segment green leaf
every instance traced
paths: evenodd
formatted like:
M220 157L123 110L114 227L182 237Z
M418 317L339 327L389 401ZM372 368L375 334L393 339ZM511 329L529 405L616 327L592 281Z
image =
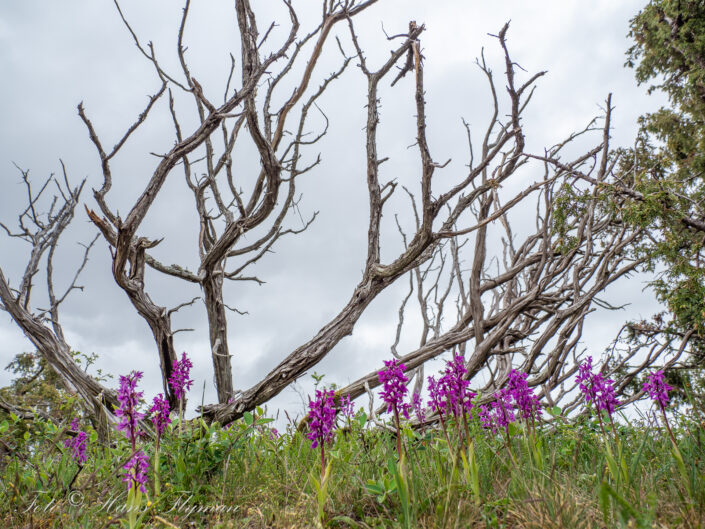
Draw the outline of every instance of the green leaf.
M609 506L609 495L613 498L616 504L620 509L621 518L633 518L636 522L636 526L640 528L648 526L645 521L638 511L621 496L605 481L603 480L600 491L600 502L606 522L606 510Z
M9 426L9 424L7 420L5 420L0 423L0 433L3 433L8 430Z
M620 476L618 464L614 457L610 448L609 444L605 444L606 449L605 456L606 457L608 469L613 479L618 480L620 479Z
M250 412L244 412L243 417L244 421L247 426L251 426L254 422L254 417L252 413Z
M180 474L185 475L186 475L186 467L185 462L181 454L180 454L176 456L175 463L176 469Z
M338 515L330 519L331 522L343 522L348 525L355 528L366 527L370 527L366 525L361 525L357 522L348 516L344 515Z
M599 502L603 515L603 520L606 525L608 524L609 514L609 505L610 507L609 492L605 486L606 482L603 481L599 491Z
M397 494L401 505L403 527L407 529L411 528L415 517L413 515L410 502L410 493L408 484L406 480L405 461L405 457L403 454L398 464L394 465L392 469L392 473L396 487Z
M681 453L677 446L678 445L673 445L671 451L673 455L683 483L687 491L691 498L693 497L691 485L688 471Z
M373 494L378 495L384 494L385 491L383 487L382 487L376 482L372 480L368 480L368 482L365 486L365 487L369 492Z
M396 457L389 457L387 460L387 468L389 471L392 476L396 471L397 462Z

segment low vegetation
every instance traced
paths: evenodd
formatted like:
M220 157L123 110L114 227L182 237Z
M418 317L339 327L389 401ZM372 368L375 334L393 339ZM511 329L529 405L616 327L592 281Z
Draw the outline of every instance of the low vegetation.
M391 360L380 374L382 407L378 413L357 408L330 389L318 388L305 421L279 432L262 408L225 427L198 419L182 420L178 409L171 413L162 395L156 397L151 408L142 402L138 371L120 378L118 421L105 444L99 442L98 433L81 418L22 418L13 413L0 423L1 474L0 523L4 527L82 527L275 528L304 527L500 528L703 527L705 523L705 413L701 403L690 398L679 408L669 407L669 389L660 371L650 374L643 387L651 399L648 413L614 400L608 381L586 359L577 375L585 406L577 417L564 417L560 409L541 406L523 374L513 371L503 389L486 396L473 393L463 379L463 363L455 356L437 380L431 380L428 405L417 395L408 396L403 364ZM171 389L181 394L189 389L188 360L185 356L174 369Z

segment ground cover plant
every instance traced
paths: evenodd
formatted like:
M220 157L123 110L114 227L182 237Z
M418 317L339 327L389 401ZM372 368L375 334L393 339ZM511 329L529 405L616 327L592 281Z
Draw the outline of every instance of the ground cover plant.
M228 425L207 424L200 418L186 420L159 394L148 411L138 386L142 374L135 372L120 377L118 422L107 445L99 444L97 432L80 417L62 421L11 416L0 423L0 447L4 448L1 473L0 520L8 527L183 527L275 527L483 527L587 527L705 527L705 410L697 400L681 412L670 406L669 387L661 371L651 372L644 383L651 407L636 419L624 420L625 414L634 414L614 397L611 380L605 379L588 358L581 364L577 379L584 407L578 417L567 419L560 409L542 406L522 373L512 370L506 386L485 397L469 390L461 355L451 357L439 378L429 377L430 394L428 402L407 393L405 365L391 359L380 373L382 408L364 410L320 383L304 420L278 431L262 408ZM175 393L186 395L189 385L188 359L184 354L173 379Z

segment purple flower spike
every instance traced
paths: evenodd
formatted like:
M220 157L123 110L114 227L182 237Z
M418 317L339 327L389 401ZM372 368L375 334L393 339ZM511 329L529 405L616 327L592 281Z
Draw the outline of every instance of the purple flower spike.
M451 361L447 362L443 376L437 381L432 377L428 377L430 399L428 403L432 410L442 417L451 414L456 418L462 417L466 410L469 414L473 406L472 400L477 394L469 390L469 381L463 378L467 371L462 355L455 355Z
M495 400L491 403L493 420L498 428L507 428L510 423L515 421L514 409L511 392L508 388L503 388L495 393Z
M579 373L576 379L580 390L584 395L586 402L594 402L597 410L606 410L611 417L615 409L619 402L614 393L613 381L610 379L605 379L601 373L592 373L592 358L588 357L585 362L579 366Z
M528 386L527 379L527 374L512 369L508 377L508 382L507 387L523 419L538 419L541 415L541 408L538 397L534 396L533 389Z
M619 402L614 393L613 381L610 379L605 380L601 374L595 374L595 385L598 389L596 399L596 404L598 409L604 409L611 415L614 413L615 409Z
M441 383L445 392L446 404L451 413L457 418L462 416L465 411L470 412L473 406L472 400L477 394L468 390L470 381L462 379L467 372L464 357L459 354L454 356L452 360L447 363Z
M86 453L88 437L87 433L83 431L78 431L76 436L70 439L64 439L64 446L71 451L71 454L74 459L79 465L83 465L87 459L87 455ZM71 424L71 430L79 430L78 419L74 419Z
M482 427L491 430L493 434L498 432L500 429L507 430L509 423L515 422L515 417L513 399L511 392L508 388L503 388L494 393L494 400L488 405L481 405L478 417Z
M413 393L411 401L412 406L414 410L418 421L422 424L425 420L425 410L423 409L423 405L422 400L419 393Z
M316 396L315 400L309 402L309 423L308 421L309 432L306 437L312 441L311 449L313 449L331 440L333 436L336 424L335 419L336 413L334 399L334 391L316 390Z
M341 399L340 407L340 411L344 417L351 418L355 416L354 404L352 400L350 399L350 395L347 395Z
M405 366L395 359L384 362L386 368L378 373L379 382L383 385L383 390L379 394L382 399L387 405L387 413L394 411L395 414L400 412L408 420L411 406L403 401L408 389L406 386L408 379L404 374Z
M123 477L122 481L128 483L128 491L134 487L138 487L141 492L146 493L145 485L147 482L147 474L149 466L149 459L147 455L141 451L136 452L129 462L122 467L126 471Z
M447 409L445 401L445 391L442 385L441 381L436 381L435 377L429 375L428 379L429 393L430 398L428 404L432 411L439 414L442 419L447 412Z
M668 391L674 389L665 382L664 374L663 370L650 373L647 377L647 382L644 383L643 390L648 393L651 400L659 404L662 409L668 405L669 400Z
M193 366L191 362L184 351L181 361L177 360L173 363L172 373L169 379L169 383L177 399L183 398L188 390L190 390L193 380L189 378L190 370Z
M154 425L158 437L161 437L166 428L167 424L171 424L171 420L169 416L170 412L170 408L169 403L162 393L153 398L153 404L149 411L151 415L151 419Z
M592 368L592 357L588 356L586 360L579 366L579 373L575 380L579 384L579 388L585 398L586 402L589 402L595 398L595 391L592 384L593 377Z
M478 417L480 421L482 427L486 429L491 429L492 433L496 433L496 428L492 419L491 413L489 408L485 405L480 405L479 410Z
M124 432L126 436L131 442L134 451L137 437L143 434L138 430L138 423L145 416L137 410L144 392L136 390L137 384L142 377L143 373L138 371L134 371L127 376L120 376L120 386L117 397L120 404L119 408L116 410L115 415L120 418L120 422L117 426L117 429Z

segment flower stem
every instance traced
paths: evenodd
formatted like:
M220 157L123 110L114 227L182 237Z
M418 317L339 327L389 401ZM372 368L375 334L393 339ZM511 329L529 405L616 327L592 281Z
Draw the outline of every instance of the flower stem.
M673 444L676 449L678 448L675 437L673 433L666 415L665 410L662 404L660 402L659 405L662 415L665 424L670 437Z
M155 445L154 464L154 481L155 497L159 497L161 490L160 491L159 469L159 464L160 440L160 436L161 435L157 434Z
M393 408L395 420L396 432L396 440L398 456L401 462L402 454L401 433L400 428L399 413L395 404Z
M183 398L179 398L179 434L181 437L182 432L183 412Z
M608 410L608 415L610 422L612 431L614 435L616 445L617 444L619 444L619 440L615 425L612 416Z
M83 468L83 465L81 464L78 465L78 470L77 470L67 488L70 492L72 489L72 487L79 474Z
M506 442L505 446L506 446L508 452L511 460L515 467L518 467L517 461L515 459L512 452L510 445L510 440L509 429L508 424L505 428Z
M467 418L467 414L463 409L463 420L465 431L465 447L466 451L469 447L470 441L470 433L469 426Z

